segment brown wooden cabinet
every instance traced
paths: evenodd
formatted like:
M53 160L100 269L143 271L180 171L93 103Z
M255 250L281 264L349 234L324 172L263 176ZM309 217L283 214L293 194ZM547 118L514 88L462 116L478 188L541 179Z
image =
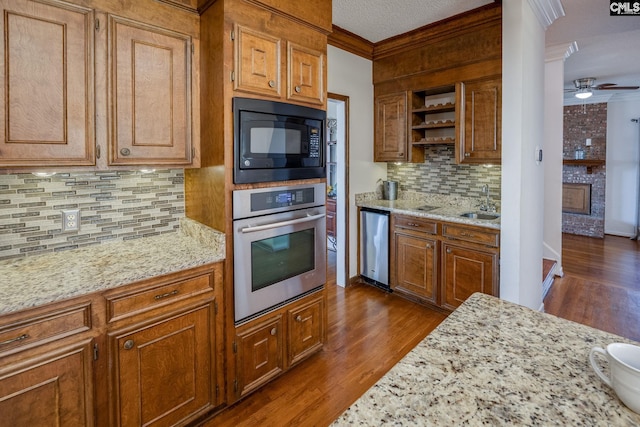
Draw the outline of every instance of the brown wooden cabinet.
M392 242L390 258L391 286L394 292L422 303L449 311L453 310L475 292L481 292L496 296L499 296L499 230L473 225L449 223L411 216L392 214Z
M0 104L0 167L58 166L95 165L94 93L93 30L94 15L91 9L55 1L48 2L15 0L2 2L3 19L1 25L4 39L0 46L0 55L4 60L1 67Z
M273 35L257 31L246 26L236 24L234 28L235 54L234 90L254 94L278 98L282 98L281 83L284 79L282 71L282 45L286 42L286 49L284 53L286 60L286 99L294 101L324 105L325 53L288 41L284 41Z
M287 365L291 366L304 359L322 348L324 342L325 332L325 310L323 297L319 296L308 302L295 307L289 310L287 314L288 334L288 356Z
M456 158L458 163L474 163L501 164L501 117L502 113L501 106L501 77L459 83L458 100L459 109L457 114L459 123L456 150Z
M407 144L407 96L406 92L400 92L377 96L375 99L374 112L375 110L374 131L374 161L378 162L393 161L408 161Z
M110 425L148 425L154 423L165 425L184 425L220 405L223 394L222 367L220 358L221 340L218 336L221 332L216 308L221 290L221 265L205 266L115 289L105 293L108 328L108 363L110 391L108 398L111 411Z
M321 349L326 341L326 306L324 290L313 293L259 317L237 326L233 343L236 371L233 380L235 395L239 398L249 394L298 363Z
M437 232L437 223L430 221L426 221L410 217L394 215L392 219L392 227L393 231L391 257L391 286L394 291L411 295L433 304L438 304L438 263L439 259L438 242L435 236Z
M143 323L134 328L112 333L113 359L113 373L115 377L116 425L149 425L154 422L164 425L180 425L214 407L212 387L213 353L213 343L211 333L211 320L214 316L212 303L206 303L198 307L177 313L166 319L159 319L151 324Z
M243 396L258 388L284 371L284 360L283 321L281 312L260 321L250 323L243 327L238 328L236 332L236 340L234 344L234 349L237 353L237 375L234 385L234 389L239 396Z
M332 238L336 238L336 199L334 198L327 197L326 202L326 217L327 221L326 230L327 236Z
M108 50L109 88L111 112L110 152L109 165L188 165L192 164L191 95L191 66L192 44L190 36L149 25L114 16L108 16Z
M94 394L92 368L93 340L86 339L61 345L42 354L33 351L23 353L19 361L8 366L0 361L0 414L0 426L72 426L94 426Z

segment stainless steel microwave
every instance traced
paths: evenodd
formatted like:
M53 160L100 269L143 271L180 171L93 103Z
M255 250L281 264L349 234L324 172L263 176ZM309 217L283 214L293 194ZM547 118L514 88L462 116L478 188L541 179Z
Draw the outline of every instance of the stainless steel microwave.
M326 111L291 104L248 98L233 98L234 124L234 183L253 183L294 180L326 177L325 156Z

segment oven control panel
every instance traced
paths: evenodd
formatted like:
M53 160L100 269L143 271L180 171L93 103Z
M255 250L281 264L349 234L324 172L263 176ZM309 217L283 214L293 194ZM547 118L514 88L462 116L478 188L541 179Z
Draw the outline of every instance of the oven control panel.
M308 184L267 188L240 190L233 191L233 218L237 219L285 211L325 205L325 183L318 184Z

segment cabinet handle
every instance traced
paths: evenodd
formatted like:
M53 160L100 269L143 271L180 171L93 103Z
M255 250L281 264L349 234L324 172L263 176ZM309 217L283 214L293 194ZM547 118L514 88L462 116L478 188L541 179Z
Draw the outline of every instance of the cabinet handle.
M473 236L475 235L464 232L461 232L460 235L464 237L472 237L470 238L475 237Z
M452 253L451 249L447 249L446 251L448 254Z
M470 155L471 154L467 152L463 155L466 157L469 157Z
M171 296L177 295L179 291L177 290L173 290L173 291L162 294L161 294L154 296L155 301L156 300L160 300Z
M420 227L420 224L414 223L407 223L408 226L416 227Z
M297 315L295 319L297 322L301 322L302 321L302 317L299 315L298 316Z
M5 341L0 342L0 345L7 345L12 343L21 341L26 339L30 337L29 336L28 334L23 334L19 336Z
M301 87L299 86L295 86L295 91L296 93L300 93L301 91Z
M268 83L269 87L274 88L276 84L274 80L270 80Z
M426 247L427 249L431 249L431 245L429 244L427 244Z
M130 155L131 152L130 151L128 148L123 148L120 150L120 154L124 156L126 156Z
M130 339L126 341L125 341L124 345L124 349L129 350L133 348L134 346L134 341Z
M277 330L275 327L271 329L270 333L273 337L274 336L277 334Z

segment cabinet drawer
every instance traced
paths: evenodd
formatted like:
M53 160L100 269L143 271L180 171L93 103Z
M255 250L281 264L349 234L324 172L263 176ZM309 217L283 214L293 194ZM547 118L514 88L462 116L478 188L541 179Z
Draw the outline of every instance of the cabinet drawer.
M87 302L69 307L54 309L23 320L15 321L0 326L0 354L5 355L46 343L91 329L91 302Z
M437 234L437 223L433 221L421 219L416 217L395 216L394 224L396 228L397 227L433 234Z
M142 290L138 290L118 295L107 296L108 321L110 322L144 312L198 295L206 292L213 291L214 287L213 278L210 273L185 280L167 283Z
M495 247L499 247L499 230L482 230L475 228L471 228L451 225L449 224L443 224L442 232L443 236L453 239L467 241Z

